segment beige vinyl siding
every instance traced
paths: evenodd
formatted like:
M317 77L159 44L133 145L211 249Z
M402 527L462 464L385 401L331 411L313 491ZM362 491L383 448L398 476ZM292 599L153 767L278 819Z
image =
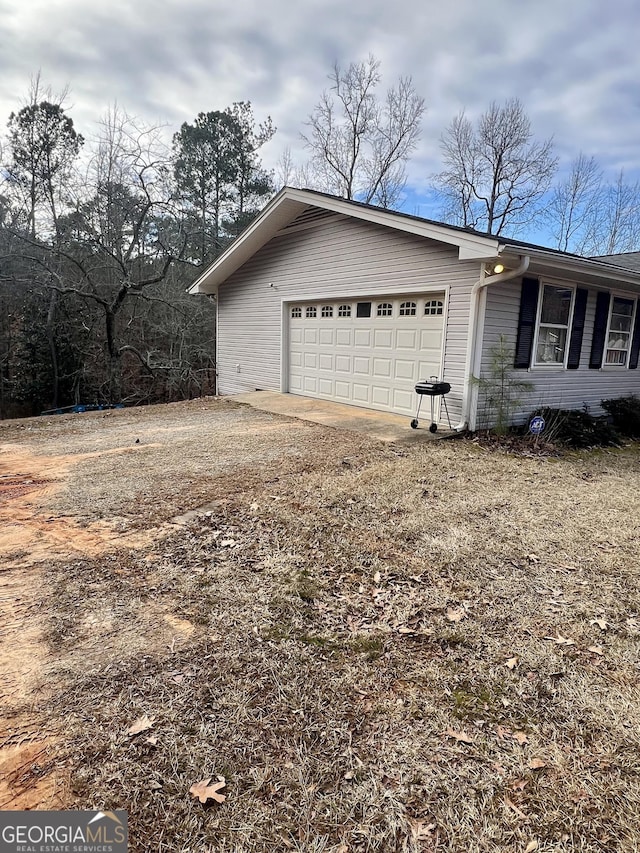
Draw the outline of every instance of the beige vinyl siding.
M273 239L238 270L219 288L218 366L220 394L231 394L253 389L282 390L281 357L287 365L288 356L282 344L283 302L307 300L311 302L372 296L448 290L444 343L444 378L453 387L447 401L453 418L459 419L462 399L470 290L479 274L479 262L473 261L459 262L456 248L431 240L336 214L327 214L305 226L293 224L289 231Z
M581 409L585 404L593 415L602 414L600 400L640 393L640 369L605 367L600 370L588 369L593 332L597 289L588 288L588 295L579 369L571 370L562 368L532 367L528 370L513 370L512 375L535 384L534 390L522 395L523 402L515 418L521 423L536 406L547 406L571 409ZM488 288L485 316L482 372L485 377L489 375L490 355L488 350L498 342L503 333L510 348L515 349L518 324L521 284L518 280ZM479 411L478 423L483 424L483 416ZM625 294L629 298L634 299L634 294ZM623 292L615 294L625 296Z

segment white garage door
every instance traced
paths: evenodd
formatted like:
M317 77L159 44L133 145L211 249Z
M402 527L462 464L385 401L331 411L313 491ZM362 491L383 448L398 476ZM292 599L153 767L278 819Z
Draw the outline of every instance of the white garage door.
M417 382L440 374L444 317L444 294L430 295L418 297L380 297L355 301L307 302L289 305L289 389L291 393L331 400L369 408L413 415L418 402L414 387Z

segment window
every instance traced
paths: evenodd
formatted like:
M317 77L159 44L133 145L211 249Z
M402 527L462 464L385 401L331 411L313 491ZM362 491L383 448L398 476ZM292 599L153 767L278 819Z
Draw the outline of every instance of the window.
M628 362L634 309L634 300L613 297L608 328L605 361L606 365L626 366Z
M340 305L338 309L338 317L351 317L351 305Z
M299 307L292 307L291 310L291 318L301 318L302 316L302 309Z
M424 312L425 316L443 315L443 302L440 300L430 300L425 302L425 310Z
M416 316L416 303L414 302L409 301L401 303L399 313L400 316Z
M381 317L385 317L392 316L393 311L392 310L392 303L380 303L377 307L377 316Z
M321 318L329 318L333 317L333 306L329 305L323 305L321 309Z
M369 318L371 315L371 302L363 302L357 303L356 310L356 316L359 318Z
M567 346L568 331L571 315L573 296L573 289L544 284L539 316L535 363L543 365L564 365Z
M317 316L317 308L314 306L310 306L306 308L306 317L307 319L312 318L316 318Z

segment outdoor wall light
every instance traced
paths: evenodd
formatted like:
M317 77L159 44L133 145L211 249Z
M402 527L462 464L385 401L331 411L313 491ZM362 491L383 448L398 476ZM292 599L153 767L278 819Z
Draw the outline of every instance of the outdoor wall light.
M499 274L503 272L504 272L505 268L503 264L498 262L498 263L494 264L490 269L491 274Z

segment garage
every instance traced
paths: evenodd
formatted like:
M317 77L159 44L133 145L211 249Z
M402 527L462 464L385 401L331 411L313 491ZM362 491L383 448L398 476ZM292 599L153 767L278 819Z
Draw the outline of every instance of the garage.
M298 302L287 305L289 329L288 363L288 389L291 393L407 415L415 413L416 399L414 387L418 381L441 375L445 300L445 293L382 296L353 300Z

